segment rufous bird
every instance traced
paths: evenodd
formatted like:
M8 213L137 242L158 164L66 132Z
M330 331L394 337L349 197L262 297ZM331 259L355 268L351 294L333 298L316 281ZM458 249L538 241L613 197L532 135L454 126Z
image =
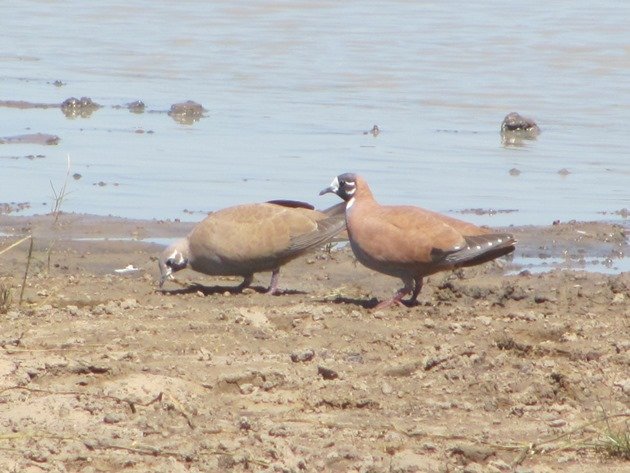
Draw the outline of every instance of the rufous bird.
M322 190L319 194L336 193L345 203L345 212L348 236L351 247L358 261L372 270L400 278L405 285L390 299L377 304L376 309L398 304L414 305L422 287L424 277L442 271L484 263L514 251L516 241L512 235L507 233L494 233L490 230L450 217L414 206L392 206L380 205L375 199L366 181L358 174L346 173L335 177L330 186ZM408 294L412 295L407 301L401 301Z

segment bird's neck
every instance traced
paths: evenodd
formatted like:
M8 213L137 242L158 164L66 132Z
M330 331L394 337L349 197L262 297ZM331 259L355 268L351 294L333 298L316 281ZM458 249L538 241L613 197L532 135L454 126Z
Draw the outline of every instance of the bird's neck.
M350 211L357 206L358 202L362 206L368 204L375 203L375 200L371 191L369 187L365 182L362 182L357 185L355 193L351 197L346 204L346 212Z

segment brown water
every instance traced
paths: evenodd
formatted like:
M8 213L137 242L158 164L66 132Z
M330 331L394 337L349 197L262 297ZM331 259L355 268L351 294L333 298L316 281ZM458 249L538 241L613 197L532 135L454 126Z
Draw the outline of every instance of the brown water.
M404 1L290 2L187 1L83 2L20 1L4 7L1 19L0 99L59 104L69 97L87 96L103 106L87 118L68 118L57 108L0 108L1 137L35 133L58 135L59 145L0 144L0 202L31 202L30 213L49 212L54 188L58 191L66 175L66 156L71 156L71 173L82 177L70 180L63 210L144 218L200 219L199 213L239 203L280 198L304 199L323 207L334 203L331 197L316 197L337 173L352 171L364 174L381 202L414 204L453 214L466 209L512 209L518 212L462 216L474 222L495 225L547 224L557 219L626 221L616 211L630 207L630 171L627 127L630 119L630 3L606 0L585 8L571 1L547 2L426 2ZM543 134L518 146L503 145L499 131L502 118L512 110L535 118ZM173 103L191 99L208 109L204 118L189 125L179 123L165 113ZM147 104L141 115L113 107L139 100ZM379 136L363 133L378 124Z

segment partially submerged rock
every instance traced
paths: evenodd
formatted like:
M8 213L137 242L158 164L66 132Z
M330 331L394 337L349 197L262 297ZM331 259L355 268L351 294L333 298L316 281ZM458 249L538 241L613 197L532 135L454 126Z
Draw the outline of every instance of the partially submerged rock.
M138 101L131 102L127 104L127 107L131 113L142 113L144 112L146 107L145 106L144 102L137 100Z
M75 118L79 116L83 118L88 118L96 110L102 106L92 101L92 99L88 97L82 97L78 99L74 97L70 97L63 102L60 107L65 116L69 118Z
M176 122L189 125L197 121L203 117L203 113L207 110L200 104L190 100L185 102L173 104L168 113Z
M507 146L520 146L523 144L523 140L534 140L540 133L540 129L533 119L521 115L515 112L510 112L504 119L501 125L501 133L502 143Z
M510 112L504 119L501 126L501 132L526 132L540 134L540 129L533 119L526 117L524 117L519 114L515 112Z

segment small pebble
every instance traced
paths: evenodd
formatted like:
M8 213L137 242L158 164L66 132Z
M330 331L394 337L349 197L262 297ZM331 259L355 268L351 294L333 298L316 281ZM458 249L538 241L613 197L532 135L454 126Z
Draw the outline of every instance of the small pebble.
M109 413L104 416L104 417L103 421L107 424L115 424L121 422L125 417L123 414L119 413Z
M549 426L553 428L559 428L564 427L567 423L565 420L561 419L557 419L550 422L549 421Z
M291 353L290 357L293 362L302 362L309 361L313 359L315 355L315 353L313 349L305 349L307 350L298 351Z
M319 367L318 365L318 373L323 379L328 380L333 380L339 378L339 374L336 371L326 367L320 365Z

